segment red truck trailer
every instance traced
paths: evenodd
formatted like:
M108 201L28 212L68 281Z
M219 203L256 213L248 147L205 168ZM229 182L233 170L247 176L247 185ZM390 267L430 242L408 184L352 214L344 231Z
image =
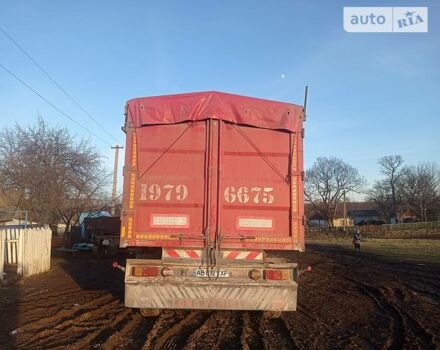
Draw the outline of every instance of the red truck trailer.
M303 163L304 111L302 106L217 92L201 92L154 97L136 98L127 102L125 124L126 140L120 246L134 249L137 258L127 259L125 271L125 306L144 310L177 309L210 309L292 311L296 309L299 271L296 263L288 259L291 251L304 251Z

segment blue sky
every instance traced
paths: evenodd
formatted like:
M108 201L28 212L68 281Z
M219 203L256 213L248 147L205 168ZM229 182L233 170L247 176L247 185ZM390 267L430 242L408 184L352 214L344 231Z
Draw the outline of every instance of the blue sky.
M371 182L380 176L376 161L380 156L400 153L409 165L422 161L440 161L439 119L440 115L440 3L436 1L325 1L109 1L0 1L0 26L12 36L79 102L123 144L125 136L121 131L125 101L134 97L196 91L215 90L302 104L304 86L309 85L310 90L305 145L305 163L308 168L318 156L338 156L353 165ZM429 6L429 32L412 34L347 33L343 29L342 16L343 6ZM0 69L0 126L33 123L39 113L51 123L69 127L78 136L88 136L86 132L68 120ZM116 143L89 119L50 82L4 35L0 32L0 63L15 73L48 99L107 142ZM92 137L111 170L113 153L108 144Z

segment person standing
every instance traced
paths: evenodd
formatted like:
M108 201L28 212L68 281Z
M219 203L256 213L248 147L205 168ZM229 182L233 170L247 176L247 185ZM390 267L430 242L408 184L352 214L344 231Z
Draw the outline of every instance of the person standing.
M353 236L353 243L355 250L356 253L360 252L361 236L361 234L359 228L357 228L356 231Z

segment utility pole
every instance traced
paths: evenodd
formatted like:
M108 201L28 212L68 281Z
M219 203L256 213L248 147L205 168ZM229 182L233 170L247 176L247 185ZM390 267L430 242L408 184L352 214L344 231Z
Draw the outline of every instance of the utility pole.
M119 153L119 149L124 149L122 148L124 147L117 144L115 146L111 146L111 149L115 149L115 154L114 169L113 180L112 199L112 215L115 215L116 209L116 197L117 183L118 163Z
M304 104L303 108L304 116L304 122L306 121L307 117L307 106L308 90L308 86L305 86L304 99Z
M347 228L347 219L346 202L346 193L344 189L343 196L343 202L344 206L343 207L344 223L344 232L346 232Z

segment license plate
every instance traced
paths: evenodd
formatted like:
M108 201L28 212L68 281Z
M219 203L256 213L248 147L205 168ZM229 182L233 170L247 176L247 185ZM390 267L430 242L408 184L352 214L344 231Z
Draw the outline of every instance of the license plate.
M199 277L204 278L202 277L218 278L216 277L225 278L230 277L229 272L229 271L221 269L212 269L206 270L208 269L203 269L197 268L199 269L194 269L192 273L192 277Z

